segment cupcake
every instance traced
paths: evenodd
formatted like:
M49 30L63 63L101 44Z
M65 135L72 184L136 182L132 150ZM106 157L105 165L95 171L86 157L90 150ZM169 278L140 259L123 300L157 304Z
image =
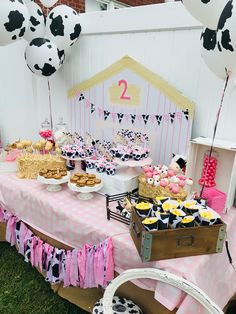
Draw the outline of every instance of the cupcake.
M130 154L129 152L122 152L120 157L122 161L128 161L129 160L131 155Z
M196 222L199 223L201 222L200 216L200 212L205 210L206 208L205 206L199 205L198 206L198 202L197 204L192 206L189 209L188 207L188 212L193 216L194 216Z
M178 228L180 224L180 223L182 220L186 215L186 213L182 210L177 208L175 209L170 210L170 218L169 222L172 229Z
M147 202L141 202L137 204L136 204L135 208L137 213L140 217L148 217L150 212L151 206L151 204Z
M88 156L93 156L93 155L95 151L94 147L92 146L90 147L86 147L86 151Z
M132 151L132 158L137 161L140 161L141 160L142 152L139 150L136 149Z
M158 230L161 230L168 229L169 224L169 220L170 216L169 212L165 212L165 213L158 212L157 214L158 224Z
M143 224L145 229L148 231L154 231L158 229L158 221L157 217L153 217L151 218L146 218L142 221L142 225Z
M104 172L106 168L105 162L101 161L97 161L95 165L96 171L100 173Z
M183 207L186 211L187 212L191 213L190 212L190 208L191 208L196 205L197 205L197 201L193 199L189 200L187 200L183 202Z
M80 149L79 152L79 157L82 158L86 158L87 156L86 151L82 149Z
M162 205L162 209L164 212L168 212L173 209L177 209L179 205L178 201L172 200L169 200L165 201Z
M155 202L156 201L158 205L161 205L166 201L170 200L170 198L163 196L159 196L155 198Z
M205 209L207 210L203 210L199 212L200 216L201 225L206 226L212 225L218 222L218 220L220 217L217 213L209 209Z
M107 163L105 167L105 172L106 170L107 175L115 175L116 171L116 165L112 163Z
M94 169L95 167L95 162L97 161L93 160L87 160L85 161L86 167L86 168L90 169Z
M194 217L189 215L190 216L185 216L181 221L181 227L194 227L195 223L195 221Z

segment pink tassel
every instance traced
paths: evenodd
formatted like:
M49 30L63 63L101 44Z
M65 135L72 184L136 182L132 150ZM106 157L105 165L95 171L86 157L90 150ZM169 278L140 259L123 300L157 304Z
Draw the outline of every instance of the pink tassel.
M6 241L12 244L10 245L12 246L16 244L15 227L16 221L18 220L15 216L11 216L8 221L7 223L6 236Z
M62 287L66 287L70 286L71 282L70 279L70 275L71 259L71 251L67 251L66 258L66 271L64 281L64 286Z
M108 244L106 252L106 265L105 282L105 287L113 278L114 280L114 266L113 251L113 247L112 240L110 237L108 240Z

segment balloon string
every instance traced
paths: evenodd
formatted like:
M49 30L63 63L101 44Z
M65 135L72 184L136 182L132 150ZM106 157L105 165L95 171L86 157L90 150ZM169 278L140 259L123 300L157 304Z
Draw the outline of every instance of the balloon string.
M210 165L210 160L212 155L214 144L216 134L219 120L222 108L225 95L225 94L229 79L229 75L227 75L223 91L219 108L218 109L216 116L216 120L213 133L212 141L210 149L208 158L207 163L206 169L204 173L204 181L201 189L200 196L201 198L205 187L206 181L206 175L208 171L209 163Z
M51 95L51 91L49 78L47 79L48 83L48 87L49 99L49 108L50 120L51 130L53 130L53 123L52 114L52 110Z

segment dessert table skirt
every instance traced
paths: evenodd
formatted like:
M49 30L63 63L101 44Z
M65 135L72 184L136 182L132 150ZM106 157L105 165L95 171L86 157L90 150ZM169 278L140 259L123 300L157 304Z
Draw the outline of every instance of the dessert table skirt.
M155 262L143 263L130 236L128 226L114 220L108 221L106 217L105 198L97 193L91 201L82 201L77 198L76 194L68 189L67 185L64 185L62 191L53 193L46 190L45 186L34 180L26 180L18 179L15 174L0 174L0 200L10 209L11 213L36 230L64 244L74 248L81 248L85 243L94 244L104 241L107 237L112 237L114 253L115 270L119 273L131 268L152 267L162 269L183 277L197 285L216 303L223 308L236 291L236 271L229 261L225 248L222 253L166 260ZM171 311L177 307L177 314L189 314L191 308L191 313L205 313L201 305L178 289L159 282L146 279L133 282L144 289L154 291L155 298ZM233 207L222 219L227 223L227 235L229 243L229 247L233 260L236 261L236 234L235 230L236 220L236 211Z

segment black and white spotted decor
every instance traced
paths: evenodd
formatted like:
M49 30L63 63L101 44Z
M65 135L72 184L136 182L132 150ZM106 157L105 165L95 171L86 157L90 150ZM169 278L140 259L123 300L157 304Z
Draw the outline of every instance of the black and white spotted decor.
M44 14L42 10L39 5L32 1L27 0L25 2L27 6L29 13L29 24L26 32L24 36L24 40L25 38L29 42L35 38L44 37L46 28L45 27L45 23L46 19Z
M1 0L0 3L0 46L7 45L23 37L27 29L29 22L29 15L27 7L23 0Z
M35 74L48 77L55 73L60 67L63 64L65 57L64 51L59 51L54 43L47 39L43 38L35 38L30 42L26 48L25 53L25 58L27 65L31 71Z
M132 301L125 298L121 297L114 296L113 299L113 308L112 306L113 312L115 314L120 314L118 313L127 314L143 314L143 313L139 307ZM94 306L92 314L103 314L103 299L100 299Z
M220 17L217 30L212 30L208 28L204 29L201 36L202 44L202 56L206 64L210 70L216 74L219 78L224 79L226 78L229 72L235 72L236 56L236 20L235 22L236 14L236 9L235 2L231 0L227 2L227 3Z
M182 0L183 3L185 7L189 12L192 15L204 25L209 28L213 30L217 29L219 19L222 12L226 4L227 0Z
M75 10L68 6L64 5L59 5L52 9L49 13L46 20L46 31L47 37L55 43L59 49L67 49L75 43L79 37L81 30L79 15Z

